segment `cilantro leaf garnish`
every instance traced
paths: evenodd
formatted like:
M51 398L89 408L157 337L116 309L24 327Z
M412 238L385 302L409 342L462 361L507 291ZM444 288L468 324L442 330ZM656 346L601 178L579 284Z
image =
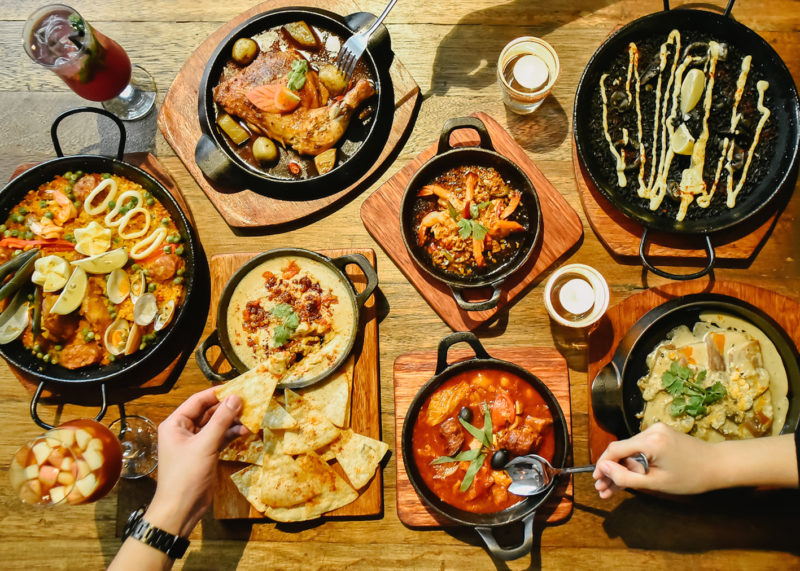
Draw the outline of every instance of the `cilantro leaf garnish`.
M282 321L276 326L273 333L273 340L275 347L281 347L287 342L299 324L299 316L295 313L290 305L286 304L278 304L272 309L271 314Z
M707 376L707 370L702 370L696 373L689 367L681 365L678 361L672 361L669 370L662 373L662 386L673 398L670 408L670 414L674 417L687 414L695 418L707 414L708 410L706 406L723 399L727 392L721 382L717 381L709 388L702 386Z
M297 60L291 63L291 71L288 77L287 88L293 91L297 91L303 88L306 81L306 75L308 71L308 65L306 60Z
M468 239L471 235L473 239L483 240L488 232L487 228L474 220L461 218L463 219L458 220L459 232L459 236L463 239Z

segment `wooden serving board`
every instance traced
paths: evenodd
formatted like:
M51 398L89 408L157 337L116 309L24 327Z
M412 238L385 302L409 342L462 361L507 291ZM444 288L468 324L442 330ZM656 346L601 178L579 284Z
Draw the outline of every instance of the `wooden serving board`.
M375 299L373 294L361 309L361 329L353 351L356 358L351 399L351 427L355 432L380 440L381 436L380 407L380 383L378 367L378 332ZM241 463L221 461L218 468L216 489L214 495L214 516L218 519L266 519L264 515L254 509L230 480L230 475L247 466ZM379 467L369 485L361 490L358 498L352 503L325 515L327 517L379 516L383 511L382 478L382 467ZM259 252L214 255L210 260L211 283L211 307L216 308L225 285L234 272ZM368 249L345 249L339 250L322 250L318 253L334 258L347 254L362 253L374 267L376 263L375 251ZM350 265L346 273L360 291L365 284L364 276ZM216 326L216 311L211 311L212 328ZM213 362L214 357L209 350L209 361ZM337 463L333 467L342 474ZM227 370L229 366L219 370Z
M639 258L639 251L643 227L616 208L597 190L580 162L573 136L572 140L573 156L573 167L583 209L592 228L600 241L614 254L619 256ZM755 256L762 244L768 238L779 214L775 213L755 229L748 225L727 231L715 233L712 238L717 260L748 260ZM663 259L676 258L696 260L706 260L708 255L704 247L705 241L701 238L652 231L648 235L648 254L653 257Z
M456 524L432 511L421 501L408 478L403 460L401 439L406 412L418 391L434 374L437 358L436 351L419 351L402 354L396 359L394 365L395 425L397 460L396 486L397 490L397 510L400 520L408 526L425 528L452 526ZM555 349L547 347L518 347L520 348L491 349L491 356L512 362L534 374L544 382L553 393L563 410L570 438L572 434L569 375L566 359ZM549 524L564 522L571 515L574 501L572 477L564 480L539 510L538 522L546 516L545 521ZM469 349L454 349L449 352L451 363L474 357L474 353ZM571 463L571 446L568 450L567 462Z
M602 325L591 331L588 336L589 361L588 365L589 443L591 461L595 462L610 443L617 440L616 436L604 429L595 419L592 408L591 389L592 382L601 368L610 362L619 343L634 323L650 310L674 298L696 293L714 293L726 295L743 300L760 309L775 320L786 332L796 344L800 347L800 305L797 301L774 292L744 283L727 281L709 282L706 278L684 282L672 282L631 296L608 310Z
M195 162L195 146L202 133L198 116L198 89L206 64L219 43L236 27L250 17L270 10L299 5L321 8L346 15L360 11L352 0L305 0L299 3L288 0L273 0L259 4L237 16L210 35L192 54L180 70L166 96L158 117L158 124L165 137L208 198L232 229L244 230L248 229L275 230L279 227L330 210L365 187L372 176L393 154L413 120L419 96L419 87L398 58L394 56L390 69L395 98L395 110L391 132L378 159L358 181L328 196L314 200L283 200L262 194L248 188L228 187L214 183L205 177Z
M191 355L195 348L191 348L176 358L168 367L146 382L137 387L131 387L120 390L113 390L109 387L109 402L126 402L148 393L166 392L177 379L177 375L172 375L178 365L182 369L186 361ZM144 170L150 174L167 189L176 200L192 225L194 225L194 219L187 203L178 186L154 155L144 152L124 154L123 160L128 163ZM99 390L92 390L80 389L80 395L72 393L57 393L46 388L42 393L42 402L46 404L57 402L74 402L78 404L84 404L85 393L89 393L89 403L99 399ZM38 386L39 382L30 378L21 371L9 364L9 368L27 391L33 395ZM40 163L27 163L19 166L12 175L12 179Z
M542 210L542 236L529 261L505 282L498 306L489 311L469 312L461 310L456 303L448 286L430 276L417 265L410 256L403 241L400 225L400 203L408 183L416 171L436 153L438 142L427 148L384 184L361 205L361 218L366 228L412 284L446 323L455 330L472 330L497 317L502 310L512 306L545 271L578 243L583 235L583 227L579 216L510 135L501 125L485 113L478 112L471 115L483 121L487 128L496 151L515 162L530 178L537 192ZM472 129L459 129L452 134L451 141L452 146L475 146L480 140Z

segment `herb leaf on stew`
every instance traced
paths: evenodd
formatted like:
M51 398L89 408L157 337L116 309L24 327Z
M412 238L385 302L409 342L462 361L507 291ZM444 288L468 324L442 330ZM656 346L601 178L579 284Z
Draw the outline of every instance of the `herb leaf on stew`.
M467 470L464 478L459 489L463 492L467 491L471 485L473 481L475 476L482 465L486 457L486 454L480 454L477 458L473 460Z
M297 60L291 63L291 71L288 77L287 88L293 91L297 91L303 88L306 81L306 75L308 71L308 65L306 60Z
M458 419L464 428L484 446L489 447L491 444L491 426L490 428L489 437L487 442L487 434L483 429L479 429L463 419L459 417Z
M461 452L453 457L443 456L437 458L430 463L435 464L433 465L451 462L471 461L476 459L481 452L481 448L476 448Z
M703 386L707 376L707 370L702 370L696 373L689 367L682 365L677 361L673 361L669 370L662 373L662 386L673 398L670 408L670 413L674 418L686 413L694 418L707 414L708 410L706 406L724 398L727 393L726 388L718 381L708 388Z

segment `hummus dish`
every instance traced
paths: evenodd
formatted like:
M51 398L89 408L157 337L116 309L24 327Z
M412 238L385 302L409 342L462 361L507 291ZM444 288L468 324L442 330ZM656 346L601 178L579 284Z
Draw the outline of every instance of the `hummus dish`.
M282 384L295 383L303 379L314 377L334 368L344 358L354 334L355 313L352 301L352 293L340 275L320 262L301 256L280 256L268 260L256 266L239 281L232 294L227 309L227 332L230 344L236 356L246 367L251 368L261 365Z
M677 326L647 357L648 373L637 382L646 404L640 414L642 431L656 422L662 422L681 432L709 441L751 438L779 434L784 425L788 408L788 380L784 364L775 346L761 330L745 320L725 314L705 312L691 329L685 325Z

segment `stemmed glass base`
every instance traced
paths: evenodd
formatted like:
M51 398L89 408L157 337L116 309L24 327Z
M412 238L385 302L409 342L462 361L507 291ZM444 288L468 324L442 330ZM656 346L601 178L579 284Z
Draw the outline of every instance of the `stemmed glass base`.
M154 79L144 68L138 65L133 65L130 82L118 96L102 102L104 108L123 120L136 120L147 114L154 107L157 92Z
M144 416L128 415L123 414L120 418L111 423L110 427L111 431L117 434L122 447L122 465L121 478L136 479L149 475L156 467L158 463L157 448L157 432L155 424Z

